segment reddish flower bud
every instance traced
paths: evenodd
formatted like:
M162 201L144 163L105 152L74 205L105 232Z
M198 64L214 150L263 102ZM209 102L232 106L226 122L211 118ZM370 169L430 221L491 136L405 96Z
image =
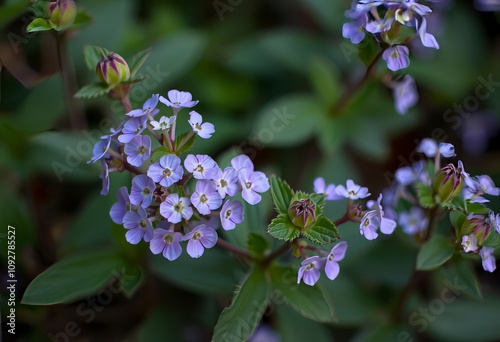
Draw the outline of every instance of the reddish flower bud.
M99 78L104 82L109 85L115 85L128 80L130 77L130 72L129 67L125 60L119 55L111 51L107 56L103 56L96 66L96 72Z

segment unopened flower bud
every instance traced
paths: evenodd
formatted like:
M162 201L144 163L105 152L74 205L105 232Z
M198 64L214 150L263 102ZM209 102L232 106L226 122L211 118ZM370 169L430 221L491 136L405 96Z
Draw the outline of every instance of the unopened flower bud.
M455 196L459 194L463 187L464 181L462 173L460 168L456 168L453 164L448 164L439 171L435 178L433 182L433 190L436 197L442 202L448 201L452 200Z
M479 246L484 242L492 230L491 219L490 217L486 217L483 215L469 214L460 228L459 232L465 236L468 235L470 236L473 235Z
M49 15L50 15L49 20L55 30L60 31L68 28L72 26L76 17L77 12L76 3L72 0L59 0L55 1L52 1L48 3Z
M308 199L300 199L302 200L297 200L292 203L288 210L288 215L293 224L298 227L303 228L309 228L315 222L316 218L315 212L316 208L316 204L312 200Z
M99 78L104 82L109 85L114 85L128 80L130 76L130 72L129 67L125 60L119 55L111 51L107 56L103 56L96 66L96 72Z

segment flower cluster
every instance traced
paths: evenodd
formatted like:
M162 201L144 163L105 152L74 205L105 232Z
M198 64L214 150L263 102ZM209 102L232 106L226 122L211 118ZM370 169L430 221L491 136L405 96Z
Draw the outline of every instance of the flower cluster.
M483 205L490 201L482 195L500 196L500 189L496 187L489 176L483 175L471 177L465 170L462 162L458 161L456 166L450 163L441 168L441 158L451 158L456 157L454 146L448 143L437 143L434 139L426 138L421 141L416 150L424 155L428 160L422 159L409 166L402 167L396 170L394 184L387 190L384 203L388 209L388 215L397 220L404 232L421 240L429 237L429 212L440 207L455 214L449 217L455 229L455 242L462 247L465 253L476 253L481 257L484 269L491 272L496 268L493 254L493 249L487 239L492 238L492 234L500 234L500 216ZM395 209L397 203L404 208L397 215Z
M117 195L118 201L111 207L110 216L115 223L122 224L127 231L125 235L128 243L137 244L143 240L149 243L151 252L155 254L163 253L164 257L171 261L177 259L182 252L181 242L187 241L187 253L194 258L200 257L206 248L211 248L217 243L218 237L216 230L220 226L225 230L232 230L244 220L243 204L239 201L231 198L241 192L242 198L251 205L259 203L261 199L260 194L269 190L269 182L264 173L254 170L254 165L248 156L240 155L233 158L230 166L222 168L208 155L196 154L188 154L182 161L181 154L188 151L192 146L196 137L208 140L215 131L214 125L203 121L202 116L195 111L189 112L189 121L192 131L176 135L176 125L181 109L194 107L199 101L193 101L190 93L170 89L167 98L156 94L146 101L141 109L133 109L126 114L127 118L94 146L91 164L100 161L102 168L101 177L103 182L102 195L107 195L109 191L109 173L113 171L122 171L127 170L135 174L129 193L127 186L120 188ZM155 118L160 112L159 102L172 109L172 115ZM195 182L194 188L188 186L190 181ZM219 222L214 222L213 217L219 217ZM160 145L153 149L153 143Z

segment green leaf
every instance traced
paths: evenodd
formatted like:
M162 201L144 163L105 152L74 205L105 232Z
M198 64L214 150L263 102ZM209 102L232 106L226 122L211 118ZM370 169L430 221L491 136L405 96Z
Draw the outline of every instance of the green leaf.
M151 48L148 48L138 53L132 58L131 63L129 63L131 78L133 78L139 69L145 62L149 56L150 52L151 52Z
M127 276L120 278L120 286L123 292L127 298L131 298L135 293L142 285L144 282L144 274L141 267L137 267L130 270L129 271Z
M297 285L296 278L296 272L289 267L273 266L270 270L270 274L271 282L277 293L282 296L287 304L305 317L320 322L334 322L335 319L331 305L328 298L325 295L319 285L309 286L301 282Z
M316 207L315 212L316 217L320 217L322 215L324 206L325 206L326 200L326 194L318 194L314 193L307 196L315 203Z
M40 18L36 18L27 26L26 31L29 32L34 32L52 30L53 27L47 19Z
M300 229L294 225L286 214L281 214L274 218L271 222L268 227L267 232L272 236L280 240L289 241L293 240L300 235Z
M117 275L124 268L125 262L119 253L113 250L94 252L93 251L66 257L57 262L40 274L30 283L23 296L22 301L23 304L37 305L51 305L61 303L66 303L92 294L105 286L112 277Z
M194 145L197 135L195 134L191 131L180 134L176 137L175 142L175 150L177 155L179 155L182 153L189 151ZM189 136L187 135L191 135L187 140L185 139Z
M109 51L103 48L96 46L86 45L83 49L84 59L88 69L92 71L96 69L97 64L101 59L103 56L107 56L109 53Z
M74 96L76 98L85 98L85 99L98 97L107 94L111 88L107 87L106 84L102 83L92 83L81 88Z
M221 314L214 329L214 334L211 341L233 341L238 342L248 340L260 321L269 301L270 293L270 285L266 282L264 270L256 266L243 282L237 290L230 306L224 309Z
M460 293L461 292L465 293L476 299L483 299L483 297L474 269L471 264L470 260L465 259L462 255L458 255L453 258L448 267L442 267L441 272L447 281L447 286Z
M302 235L312 242L319 244L328 244L333 243L337 241L341 238L333 222L324 216L320 216L315 223L313 227L306 231L302 231Z
M453 255L454 251L452 243L448 239L443 236L439 235L434 235L422 248L419 252L417 256L417 262L416 266L417 270L431 270L436 268L440 266L450 259Z
M270 176L270 187L271 193L275 207L278 212L282 214L287 214L290 205L294 194L292 189L286 182L275 176Z
M74 22L72 26L75 27L76 27L87 24L91 22L92 22L92 18L89 13L84 10L79 10L76 15Z
M19 17L21 14L27 10L30 2L30 0L17 0L9 4L4 4L0 6L1 9L0 14L0 29L7 25L12 21Z
M374 37L371 35L366 35L363 41L359 44L358 43L359 49L359 57L362 62L367 66L371 64L379 51L379 45L376 41Z
M248 236L248 240L247 244L248 248L248 251L257 256L263 256L269 246L267 239L259 233L251 232Z
M460 231L460 230L466 219L466 216L460 211L456 210L451 212L450 211L449 217L451 225L455 228L456 235L458 236L462 235Z
M333 105L338 99L341 92L340 86L338 81L339 77L338 72L335 66L331 61L321 57L316 57L311 60L309 74L311 82L317 92L327 105Z
M482 214L486 214L491 210L483 205L484 204L478 203L472 203L468 200L466 200L465 203L465 211L468 213Z
M491 247L496 248L494 249L500 248L500 235L496 230L492 229L485 240L482 244L482 246Z
M428 186L423 183L419 183L417 186L417 192L419 200L421 206L425 208L431 208L435 206L435 203L433 199L432 193L432 189Z
M172 154L166 147L161 146L157 148L156 149L152 155L151 158L152 162L158 162L162 157L167 155Z
M440 203L441 207L445 209L446 210L463 210L464 208L464 201L462 197L461 196L457 196L453 198L451 202L442 202Z
M311 336L314 336L314 342L330 342L334 341L331 330L328 325L317 322L312 320L306 319L300 314L286 304L277 303L273 306L276 311L273 311L273 326L278 332L280 337L280 341L293 342L302 342L311 340Z

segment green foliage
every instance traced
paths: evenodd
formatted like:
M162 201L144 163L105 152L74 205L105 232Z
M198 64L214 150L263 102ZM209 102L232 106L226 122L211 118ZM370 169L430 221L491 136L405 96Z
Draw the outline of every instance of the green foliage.
M448 266L440 269L445 278L452 287L456 290L464 293L473 298L480 299L484 299L479 285L478 280L474 270L471 264L471 260L469 260L460 255L456 255L451 261Z
M149 48L142 51L141 51L134 56L129 64L130 72L131 77L133 78L136 74L140 68L145 62L149 56L151 52L151 48Z
M284 214L288 214L288 209L291 203L294 194L293 191L287 183L279 178L275 176L271 176L269 180L270 182L270 189L273 201L276 209L278 213Z
M482 244L482 246L491 247L495 248L496 249L500 248L500 235L496 230L492 229L485 240Z
M0 12L0 30L7 25L21 14L27 10L27 7L31 0L18 0L13 3L9 4L2 4L0 7L1 11Z
M162 157L167 155L172 154L166 147L161 146L157 148L156 148L151 157L152 162L158 162Z
M327 105L332 105L339 99L341 92L341 88L339 84L339 76L335 65L329 60L324 58L316 57L311 60L310 65L310 79L313 86L316 91Z
M106 94L110 91L112 87L108 86L104 83L100 82L102 83L95 83L89 84L83 87L74 95L76 98L89 99L105 95Z
M53 27L49 20L42 18L35 18L27 27L27 32L34 32L45 31L53 29Z
M294 225L290 220L287 214L281 214L272 220L267 229L268 233L275 238L280 240L289 241L296 239L300 234L300 228Z
M82 26L91 23L93 20L92 16L87 12L84 10L78 10L74 21L72 26L74 27L72 28L77 28L80 26Z
M432 195L432 189L427 185L423 183L419 183L417 187L417 191L419 202L420 205L425 208L431 208L435 206L435 202Z
M303 236L312 242L319 244L329 244L333 243L337 241L341 238L333 222L329 219L324 216L320 216L317 220L313 226L309 229L302 232Z
M491 210L483 205L484 204L478 203L472 203L468 200L467 200L463 203L465 203L465 210L467 213L482 214L486 214Z
M239 287L236 292L231 305L223 310L215 327L212 341L216 342L221 341L245 341L250 337L260 321L269 301L270 291L269 284L266 282L264 270L260 268L255 267Z
M431 270L436 268L440 266L450 259L453 255L454 251L453 245L451 243L446 237L436 234L421 248L418 254L417 258L417 262L416 266L417 270Z
M190 131L178 135L175 140L175 150L177 155L179 155L192 149L196 140L197 135L195 133L194 135L192 131Z
M259 257L262 257L267 250L269 246L269 244L266 238L262 235L258 233L252 232L250 234L249 232L247 246L248 251Z

